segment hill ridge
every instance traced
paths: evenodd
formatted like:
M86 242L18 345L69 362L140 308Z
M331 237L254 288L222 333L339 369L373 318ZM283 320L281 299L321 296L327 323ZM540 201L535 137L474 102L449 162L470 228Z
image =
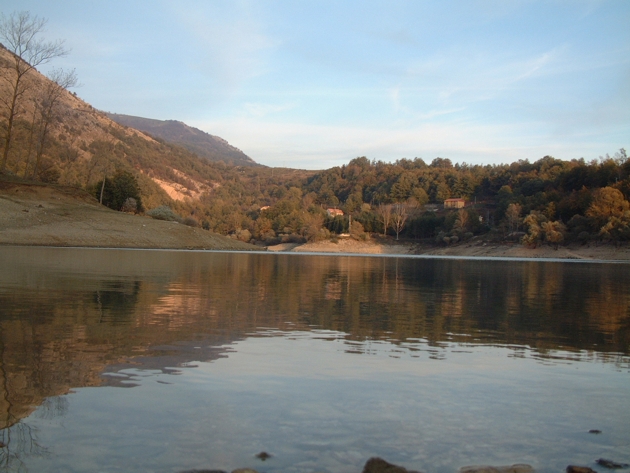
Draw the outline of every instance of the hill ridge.
M214 162L222 161L228 164L244 166L259 166L256 162L238 148L232 145L226 140L189 125L182 121L173 119L163 120L123 114L104 112L106 116L116 123L147 133L152 136L183 147L201 157Z

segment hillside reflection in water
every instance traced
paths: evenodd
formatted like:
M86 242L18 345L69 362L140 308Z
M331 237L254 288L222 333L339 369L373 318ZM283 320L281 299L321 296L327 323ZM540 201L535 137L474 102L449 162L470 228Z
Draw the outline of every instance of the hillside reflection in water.
M113 418L118 405L112 401L110 413L100 411L113 395L104 387L95 394L66 394L77 388L99 386L134 387L126 403L139 396L154 407L143 415L135 411L136 423L126 428L139 430L138 424L164 430L180 451L195 436L183 431L204 432L204 427L190 427L204 402L194 387L211 379L219 388L237 379L248 388L241 391L233 386L213 395L231 395L230 409L246 410L253 424L239 431L240 415L214 412L227 437L215 439L222 448L204 446L209 467L237 468L257 452L224 445L228 438L258 450L272 448L255 442L268 437L294 441L300 431L300 444L280 448L277 463L269 462L265 471L343 471L343 465L361 465L379 444L385 453L421 470L429 460L438 472L437 459L450 448L445 439L457 436L445 427L426 438L426 428L438 428L439 417L419 431L403 425L400 412L431 419L436 408L486 410L479 389L492 373L503 373L505 395L514 405L503 413L525 423L529 413L520 404L518 383L537 383L551 372L537 372L532 366L553 366L560 377L572 362L597 379L603 371L617 396L630 394L628 367L630 344L630 272L627 265L501 261L147 251L16 248L0 248L0 383L0 425L6 446L0 453L7 468L33 468L42 455L57 458L64 447L43 442L49 424L56 426L58 442L75 442L66 428L61 435L55 419L64 418L64 424L80 423L81 437L99 437L103 432L85 430L89 420L103 422L96 414ZM432 404L404 401L414 397L413 384L405 378L428 376L454 377L444 385L436 384ZM146 471L148 462L128 445L120 445L106 456L134 471L130 458L135 457L137 471ZM182 424L154 426L156 417L179 399L196 401L173 412ZM205 465L173 463L175 458L203 460L199 453L180 454L157 462L165 472ZM68 401L85 402L91 395L100 405L87 407L82 421L70 419ZM470 432L456 435L474 447L477 436L491 436L474 415ZM313 421L329 408L342 414L349 426ZM146 382L147 376L162 385L172 384L178 396L163 399ZM256 433L258 421L268 423L283 417L286 432ZM397 395L381 393L385 386L371 387L369 396L357 387L375 379L385 382ZM470 399L453 397L447 408L440 400L449 398L455 386L471 393ZM391 437L406 436L390 444L369 430L378 424ZM322 406L317 392L329 393L332 388L336 405ZM294 399L299 396L309 402L308 410L320 409L314 417L303 412ZM381 415L368 414L360 409L362 396L366 406L375 402ZM272 388L294 378L300 383L284 387L288 400ZM520 358L526 363L510 365L518 370L506 376L506 360ZM587 395L586 379L566 379ZM539 394L543 400L563 390L556 386ZM352 378L356 383L337 393L338 388ZM243 439L244 432L253 433L256 441ZM360 442L348 448L349 436ZM505 458L505 462L528 461L520 458ZM253 381L261 388L248 393ZM625 412L616 422L630 420ZM588 399L576 397L575 406ZM429 440L440 437L440 447ZM328 444L333 437L339 449Z

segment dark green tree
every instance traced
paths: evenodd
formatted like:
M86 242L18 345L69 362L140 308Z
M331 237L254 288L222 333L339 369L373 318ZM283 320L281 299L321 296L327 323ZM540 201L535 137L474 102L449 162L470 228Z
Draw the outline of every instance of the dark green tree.
M111 209L119 211L122 210L125 203L129 198L135 199L138 213L143 210L139 187L136 177L131 172L118 169L112 178L105 178L104 184L102 180L96 184L94 194L98 200L102 191L103 198L102 203Z

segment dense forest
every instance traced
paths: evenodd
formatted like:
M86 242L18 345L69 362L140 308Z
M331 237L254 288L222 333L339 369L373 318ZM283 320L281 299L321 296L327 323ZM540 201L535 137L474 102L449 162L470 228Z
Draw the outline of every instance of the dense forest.
M201 195L198 200L189 199L173 203L173 209L183 216L196 218L206 227L223 234L231 234L245 240L252 238L270 241L274 239L294 239L316 240L349 231L354 237L365 238L367 233L389 234L400 238L427 239L440 244L450 244L484 234L489 238L520 240L529 246L547 242L554 245L570 241L620 241L630 239L630 165L625 150L621 149L613 156L606 156L590 163L583 160L562 161L548 156L534 162L524 161L500 165L481 165L453 164L448 159L436 158L429 165L420 159L402 159L393 163L375 162L363 157L356 158L346 165L314 173L282 171L275 177L273 169L224 168L219 170L222 178L219 185ZM445 209L443 204L447 198L460 198L466 201L464 209ZM333 208L342 209L344 216L331 216L327 210Z
M246 241L258 240L270 244L289 241L313 241L348 234L357 240L379 235L450 245L482 235L487 239L519 241L527 245L598 241L619 242L630 240L630 163L624 149L591 161L580 159L565 161L546 156L533 162L526 160L500 165L454 164L447 158L400 160L390 163L357 157L345 165L321 171L230 165L216 157L212 161L180 146L115 122L67 90L77 84L75 72L55 69L46 78L35 67L67 53L60 43L33 43L42 50L30 51L7 42L7 47L0 47L0 176L85 188L104 204L116 210L147 214L155 218L175 220ZM2 38L7 41L6 28L26 24L41 28L41 21L25 12L2 24ZM447 199L460 199L454 209L444 205Z

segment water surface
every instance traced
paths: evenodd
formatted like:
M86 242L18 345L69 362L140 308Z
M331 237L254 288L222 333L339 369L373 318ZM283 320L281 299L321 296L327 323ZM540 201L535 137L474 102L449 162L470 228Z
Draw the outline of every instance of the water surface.
M600 456L630 463L630 266L622 264L434 259L125 250L58 249L0 247L0 442L0 471L63 472L175 472L187 469L250 467L269 472L359 472L369 456L380 455L389 461L427 472L453 472L463 465L529 463L540 471L561 471L570 463L594 466ZM263 450L274 455L264 463L253 456Z

